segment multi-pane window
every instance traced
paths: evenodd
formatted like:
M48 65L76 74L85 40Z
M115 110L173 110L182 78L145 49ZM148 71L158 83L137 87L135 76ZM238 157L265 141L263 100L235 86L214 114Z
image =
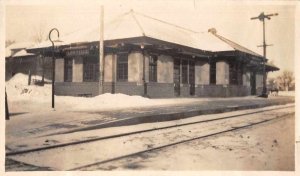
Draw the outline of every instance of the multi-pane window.
M188 84L188 60L182 60L182 84Z
M97 58L98 57L84 57L83 60L83 81L88 82L98 81L99 79L99 62Z
M67 58L65 59L64 70L64 81L67 82L72 82L72 78L73 68L72 70L73 66L73 59L71 58Z
M157 82L157 56L152 56L152 54L149 58L149 81L152 82Z
M215 61L211 61L210 64L210 84L216 84L216 62Z
M120 81L127 81L128 79L128 54L126 53L121 53L123 54L119 54L117 60L117 80Z

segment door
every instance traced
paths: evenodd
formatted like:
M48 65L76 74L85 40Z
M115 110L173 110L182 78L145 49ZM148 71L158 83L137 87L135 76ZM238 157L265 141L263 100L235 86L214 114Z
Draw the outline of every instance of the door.
M193 61L189 61L189 79L190 91L190 95L193 96L195 95L195 62Z
M175 60L174 58L174 77L173 75L174 79L174 92L175 96L180 96L180 60Z
M256 73L255 72L251 72L250 75L250 81L251 91L251 95L256 95Z

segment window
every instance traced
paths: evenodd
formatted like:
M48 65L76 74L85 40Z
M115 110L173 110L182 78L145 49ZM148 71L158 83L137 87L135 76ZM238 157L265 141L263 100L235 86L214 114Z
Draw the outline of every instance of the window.
M93 57L89 56L90 57L84 57L83 60L83 81L88 82L98 81L99 79L99 61L97 57Z
M188 84L188 60L182 60L182 84Z
M157 56L150 56L149 59L149 81L152 82L157 82Z
M64 70L64 81L67 82L72 82L72 74L73 70L72 72L73 63L73 59L71 58L67 58L65 59Z
M192 60L190 60L189 63L189 84L195 84L195 62Z
M237 72L238 76L238 85L243 85L243 77L244 67L242 63L239 63L238 70L238 74Z
M238 84L238 64L236 62L232 61L230 62L229 63L229 84L236 85Z
M210 61L210 84L216 84L216 61Z
M123 53L119 55L118 54L117 63L117 80L120 81L127 81L128 79L128 54Z

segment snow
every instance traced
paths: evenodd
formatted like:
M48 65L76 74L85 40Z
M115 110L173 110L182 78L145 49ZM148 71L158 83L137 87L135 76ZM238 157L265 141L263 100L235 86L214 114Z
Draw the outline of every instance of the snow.
M168 170L184 170L188 169L197 170L201 170L205 169L212 170L292 170L294 165L292 163L294 154L292 149L294 140L293 131L294 121L292 117L279 121L275 121L239 131L187 143L168 148L162 152L158 151L144 155L143 162L136 161L140 157L134 157L114 162L115 169L127 170L126 165L135 164L143 165L142 169ZM38 152L27 155L14 156L10 158L27 163L40 166L50 167L55 170L65 170L84 165L148 149L197 137L243 125L267 119L274 118L274 112L267 112L261 115L251 114L242 118L234 118L202 124L197 124L175 128L154 131L142 134L138 134L72 146L65 148L60 148ZM27 140L19 141L14 145L20 148L28 145L34 147L52 145L69 141L75 141L108 135L164 126L184 123L206 119L217 118L258 111L256 110L242 110L244 111L231 112L220 114L197 116L190 119L185 119L167 122L162 122L150 124L142 124L130 127L119 127L79 132L75 134L69 134L53 136L48 136ZM293 112L295 108L285 109L278 109L275 113L279 115ZM92 166L89 170L97 170L99 166ZM104 168L109 168L109 165L104 165ZM102 164L99 169L104 169ZM270 109L270 107L262 108L263 109ZM113 150L110 146L114 146Z
M43 101L45 97L46 97L50 96L51 88L50 84L43 87L35 85L29 85L28 87L28 75L27 75L20 73L15 74L10 80L6 82L6 90L10 101L15 101L26 100L37 101L35 100L42 101ZM43 79L39 76L33 74L32 78L40 80ZM50 80L46 80L44 81L48 81Z
M32 56L35 54L30 53L26 53L28 52L24 49L23 49L19 51L14 54L13 57L21 57L28 56Z
M176 104L192 103L204 101L209 101L213 98L206 98L196 99L190 98L156 99L150 99L145 97L139 96L132 96L118 93L116 94L105 93L94 97L85 97L63 96L55 96L55 100L56 110L65 110L65 109L77 111L94 111L111 110L129 108L147 107L156 106L162 106ZM31 85L28 86L28 75L19 73L6 82L6 87L8 98L9 104L18 103L26 103L25 105L21 106L12 105L12 111L24 111L26 112L31 111L52 110L49 107L51 103L51 84L45 84L45 86ZM290 95L292 96L293 92L279 92L279 95L285 96ZM43 79L39 76L32 75L32 78L40 80ZM244 97L247 98L254 98L252 97ZM49 82L51 80L44 80ZM218 98L214 98L215 101Z
M295 96L295 91L279 91L278 94L280 96Z
M131 11L124 14L116 19L111 19L104 23L105 28L104 33L104 40L112 40L129 38L136 37L143 37L145 36L160 40L203 50L216 51L234 50L232 47L207 32L201 33L184 28L173 24L149 17L137 12ZM58 43L55 45L69 45L74 43L91 42L99 41L99 34L100 30L99 25L95 25L69 34L61 37L62 43ZM42 48L51 46L51 41L44 41L28 49ZM130 30L128 30L128 26L131 26Z
M5 53L5 57L9 57L12 56L12 50L18 50L26 48L33 46L33 42L16 42L18 43L14 43L10 45L7 47L6 46Z
M156 106L161 105L172 104L175 102L171 99L151 99L139 96L132 96L118 93L116 94L105 93L94 97L84 97L62 96L55 96L55 103L58 110L64 110L67 106L69 110L83 111L94 110L106 110L128 108L137 107ZM43 104L50 103L51 99L51 84L45 84L45 86L29 85L28 87L28 75L19 73L6 82L6 87L8 98L9 103L26 101L26 106L22 109L28 111L39 111L44 108L49 110L48 106L44 107ZM189 99L181 99L179 103L193 102ZM41 80L41 76L31 76L33 78ZM13 106L13 108L17 106Z

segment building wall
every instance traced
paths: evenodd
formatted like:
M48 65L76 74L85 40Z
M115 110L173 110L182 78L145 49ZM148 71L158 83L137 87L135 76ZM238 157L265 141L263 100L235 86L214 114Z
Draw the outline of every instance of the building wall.
M216 74L217 76L217 85L209 85L209 73L210 67L207 61L197 61L195 64L195 96L200 97L219 97L242 96L250 95L250 72L243 73L243 85L229 85L229 66L226 61L221 61L217 62ZM142 81L143 75L143 56L141 52L135 52L137 51L128 54L128 82L115 82L116 74L116 62L117 56L113 54L107 54L105 57L105 70L104 77L105 75L104 92L107 93L122 93L130 95L138 95L143 96L145 88ZM63 59L56 59L56 66L57 74L56 91L56 95L90 96L95 96L99 94L99 82L82 82L82 76L80 80L78 75L82 75L83 70L82 59L75 60L73 66L73 72L79 72L77 73L73 73L73 78L74 82L70 83L66 83L62 82L64 73L63 71L64 65ZM174 93L173 72L173 59L171 56L159 55L157 65L157 83L149 82L146 83L147 96L154 98L175 97ZM185 97L190 97L190 84L181 84L180 91L180 96ZM149 60L147 56L145 58L146 71L145 76L147 82L149 79L148 71L149 73Z
M243 73L243 85L245 86L249 86L250 88L250 71L247 71Z
M81 57L75 57L73 60L73 65L72 78L72 82L82 82L83 80L83 58Z
M55 85L55 93L56 95L73 96L95 96L99 95L99 83L97 82L56 82Z
M170 56L163 55L159 55L158 57L157 68L157 82L160 83L173 83L173 58Z
M245 96L250 95L250 87L246 86L236 85L196 85L195 92L195 96L200 97L230 97L241 96Z
M114 54L106 54L104 59L105 59L104 77L105 82L114 82L116 79L116 73L115 75L116 67L116 55Z
M209 84L210 68L210 66L208 62L206 61L197 61L195 64L195 84L201 84L199 85L205 84Z
M259 73L257 73L256 76L256 91L257 95L261 94L263 86L263 74Z
M180 87L181 85L180 90L180 96L182 97L186 97L190 96L190 85L188 84L181 84Z
M143 72L142 68L143 64L143 56L141 52L135 52L137 51L129 53L128 58L128 82L136 82L141 83L142 81Z
M147 84L147 95L151 98L167 98L174 97L174 84L172 83L158 83L150 82L148 83Z
M64 59L62 58L57 58L55 61L55 82L64 82Z
M229 65L226 61L220 60L222 61L217 61L216 66L216 84L225 84L223 85L229 84Z

